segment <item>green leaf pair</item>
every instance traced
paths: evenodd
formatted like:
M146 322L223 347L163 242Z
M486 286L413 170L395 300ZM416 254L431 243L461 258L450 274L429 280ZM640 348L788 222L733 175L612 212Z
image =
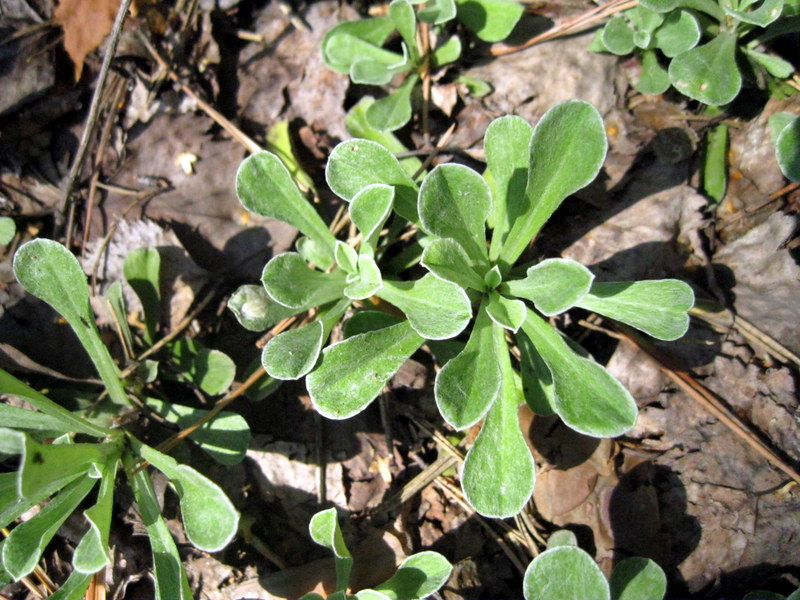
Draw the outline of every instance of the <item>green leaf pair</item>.
M642 70L636 88L644 94L661 94L671 86L690 98L711 106L727 105L737 97L743 85L743 76L738 64L741 58L746 59L753 71L775 79L789 78L794 69L787 61L758 49L763 40L796 31L798 26L790 20L791 10L784 6L784 0L643 0L639 5L611 19L597 34L590 48L596 51L605 51L622 56L636 52L641 58Z
M484 41L499 41L509 34L522 14L522 5L509 0L438 0L422 4L408 0L393 0L389 7L388 15L341 23L327 32L322 43L322 56L327 66L335 71L349 75L353 82L372 85L388 85L396 75L405 74L405 80L387 96L376 101L366 108L366 121L374 128L381 131L393 131L405 125L412 117L414 97L422 71L438 69L457 60L462 50L459 37L446 32L443 27L457 19ZM418 29L420 24L436 28L440 43L425 55L418 42ZM401 53L386 49L385 45L396 32L401 39Z
M411 555L403 561L391 578L372 589L364 589L352 594L347 591L353 560L344 540L337 518L336 509L332 508L319 512L313 516L309 526L310 535L316 543L329 549L334 553L336 569L336 592L327 598L342 600L416 600L426 598L440 589L446 582L452 570L452 565L438 552L426 551ZM314 593L303 595L300 600L320 600L324 597Z
M533 560L529 565L524 576L523 589L525 600L662 600L666 592L666 577L662 569L650 559L634 557L623 560L615 566L608 581L588 553L578 547L574 534L565 530L553 532L548 542L548 549Z

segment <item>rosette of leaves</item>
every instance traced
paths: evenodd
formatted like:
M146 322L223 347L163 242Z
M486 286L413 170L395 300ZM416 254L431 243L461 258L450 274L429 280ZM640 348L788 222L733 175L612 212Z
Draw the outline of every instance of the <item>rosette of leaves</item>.
M446 582L452 570L452 565L439 553L432 551L425 551L408 556L399 566L395 574L380 585L353 593L348 593L348 586L353 560L345 541L337 519L336 509L332 508L319 512L313 516L309 526L309 533L316 543L332 551L335 558L336 582L336 591L328 596L328 600L420 600L437 592ZM302 596L300 600L324 600L324 597L316 593L310 593Z
M671 86L686 96L710 106L727 105L737 97L747 76L755 83L756 79L778 80L788 78L794 71L791 63L764 50L763 44L776 37L800 30L797 18L799 2L793 0L641 0L637 6L614 17L597 33L591 48L596 51L606 51L622 56L634 53L639 55L642 67L637 89L645 94L661 94ZM742 64L747 64L749 68L743 72Z
M494 42L506 38L521 16L523 9L519 3L508 0L437 0L425 3L408 0L392 0L387 16L373 17L341 23L326 33L322 43L322 56L327 66L333 70L348 75L354 83L373 85L387 85L398 75L405 75L403 82L387 96L375 102L367 111L367 120L376 130L391 131L400 128L411 119L414 92L425 73L432 72L458 60L463 49L459 37L448 30L447 25L457 20L462 23L483 41ZM426 35L419 31L421 24L435 28L438 41L431 50L417 42ZM387 48L387 44L397 35L401 38L399 51Z
M386 246L381 233L393 211L409 221L417 222L416 205L418 187L391 152L375 142L359 139L339 143L330 156L325 175L331 190L349 203L349 217L359 233L357 249L335 238L313 206L302 195L278 156L265 151L253 154L242 163L237 174L237 193L244 207L257 214L284 221L305 234L296 243L296 251L275 256L263 267L262 289L247 288L248 299L235 314L239 315L248 303L250 327L259 322L258 306L266 312L262 323L269 322L269 314L293 315L315 310L308 323L275 336L264 346L261 363L268 374L279 381L307 377L307 389L317 410L326 417L343 420L359 412L376 398L392 375L426 341L453 338L466 327L472 315L471 302L462 287L429 274L413 282L388 278L377 265ZM328 346L331 331L353 304L367 309L379 303L390 304L407 317L401 320L368 311L348 326L349 339ZM230 304L240 303L238 293Z
M662 600L666 592L666 577L660 566L650 559L639 557L627 558L616 564L608 580L590 555L579 547L573 532L566 530L553 532L548 542L547 550L535 558L529 565L524 576L523 591L525 600L576 600L581 599L604 600Z
M21 456L18 471L0 474L0 527L10 527L25 511L50 499L34 517L15 526L2 544L2 577L18 580L34 570L45 548L67 518L83 503L86 531L72 556L73 572L51 599L82 598L94 574L112 561L108 547L117 472L124 470L151 542L157 599L193 598L175 542L165 522L146 466L147 462L166 476L178 496L187 539L199 549L213 552L224 548L236 533L239 515L228 498L217 485L191 467L139 441L133 435L71 412L5 371L0 370L0 393L24 400L32 409L0 404L0 453ZM119 371L98 332L90 306L88 284L77 259L59 243L39 239L22 246L13 259L16 278L27 291L51 305L67 321L92 360L111 399L118 407L131 405Z
M602 118L587 102L573 100L558 104L545 114L534 129L520 117L508 116L493 121L487 129L484 142L488 169L486 178L465 166L446 164L434 168L421 183L418 207L421 227L433 238L426 245L420 262L436 277L463 287L479 306L464 349L442 367L435 380L435 398L442 417L456 429L465 429L484 419L483 427L466 457L462 475L462 487L471 504L483 515L506 518L522 510L534 488L534 464L518 423L517 409L525 400L537 414L558 414L569 427L588 436L603 437L619 436L635 425L637 406L628 391L602 367L550 325L546 319L578 306L639 329L661 340L675 340L686 332L694 299L691 287L680 281L597 282L589 270L575 261L554 257L524 269L515 263L563 199L593 181L604 161L607 144ZM508 340L519 349L519 360L511 355ZM489 237L486 232L487 222L493 228Z

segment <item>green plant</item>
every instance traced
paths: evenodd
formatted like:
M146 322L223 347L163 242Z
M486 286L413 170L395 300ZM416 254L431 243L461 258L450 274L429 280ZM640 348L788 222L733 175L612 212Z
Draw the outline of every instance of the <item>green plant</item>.
M337 518L336 509L332 508L319 512L313 516L309 526L310 535L316 543L329 549L334 553L336 570L336 592L328 596L328 600L414 600L426 598L441 588L450 576L452 565L439 553L432 551L425 551L408 556L399 566L396 573L389 579L372 589L364 589L352 594L348 593L348 586L353 560L344 540ZM324 600L319 594L311 593L302 596L300 600Z
M574 534L566 529L554 533L548 541L548 548L530 563L524 576L523 587L525 600L662 600L666 592L666 577L662 569L652 560L639 557L628 558L615 565L608 581L590 555L578 547Z
M498 41L507 37L521 16L523 9L519 3L508 0L440 0L424 3L407 0L393 0L389 6L388 16L373 17L342 23L329 30L322 41L322 56L327 66L335 71L349 75L354 83L377 85L389 84L396 75L405 74L403 82L396 90L369 107L366 116L370 124L377 129L387 131L398 129L407 123L412 115L412 95L419 82L430 73L458 60L463 49L459 37L446 30L448 25L458 20L484 41ZM400 53L384 47L396 32L402 40ZM435 28L439 43L430 49L428 27Z
M618 436L633 426L638 412L634 400L618 381L545 320L576 306L608 316L663 340L675 340L687 331L693 298L691 287L681 281L595 282L593 273L575 261L553 258L530 266L518 260L561 201L593 180L603 164L607 145L602 120L591 104L570 100L551 108L534 129L518 116L496 119L486 131L487 176L461 165L440 165L425 176L419 187L385 148L361 138L343 142L333 150L326 172L330 188L349 203L349 215L359 234L351 240L358 250L334 238L310 204L301 195L278 159L269 153L254 154L241 165L236 186L243 205L251 211L292 224L305 234L295 252L275 256L264 268L259 296L259 306L269 312L302 312L319 307L312 322L274 337L264 348L261 361L269 375L282 380L306 376L307 389L316 408L324 417L343 419L362 411L381 391L391 376L426 340L444 364L436 379L434 392L441 415L456 429L465 429L486 418L480 433L466 457L461 482L469 502L483 515L506 518L520 511L531 495L535 478L533 461L518 423L517 408L526 401L536 413L557 414L574 430L596 437ZM322 350L332 330L351 305L361 309L345 322L344 340ZM396 254L390 254L408 222L421 231L416 241ZM404 269L417 261L429 272L424 277L408 281ZM475 313L466 343L435 343L460 335ZM406 319L374 310L388 303L400 311ZM493 230L487 247L486 223ZM392 207L398 216L387 222Z
M0 415L4 426L0 431L0 451L5 455L21 455L18 471L0 474L0 526L7 527L26 511L50 498L49 502L31 519L15 526L2 545L2 565L6 575L17 580L32 572L45 548L65 520L86 498L89 506L84 512L88 529L72 555L73 573L52 598L82 598L93 574L110 563L108 544L117 472L124 470L151 542L157 599L192 598L177 547L166 525L147 470L148 463L164 474L178 495L185 531L190 542L202 550L217 551L226 546L236 532L239 515L222 490L199 472L144 443L128 432L109 426L108 420L83 416L60 405L8 373L0 369L0 392L26 401L35 410L0 404ZM80 264L68 250L56 242L39 238L22 246L14 257L14 273L25 290L51 305L68 322L98 370L115 413L132 406L126 387L137 388L131 380L125 381L100 336L90 307L88 286ZM225 464L241 459L241 453L228 444L232 437L245 438L250 434L240 417L234 416L221 426L215 423L199 429L198 445ZM138 285L135 273L153 273L154 256L143 250L126 265L126 272L135 289ZM177 421L198 416L192 409L145 399ZM112 302L118 311L122 306L121 293L112 289ZM142 271L135 267L150 264Z
M783 174L789 179L795 182L800 182L800 116L785 112L781 112L770 117L769 123L772 129L773 141L776 148L776 158Z
M641 61L641 75L635 87L644 94L661 94L671 86L683 94L706 105L716 106L727 105L737 97L745 80L782 79L789 77L794 70L791 63L765 51L762 45L776 37L800 30L800 4L795 0L642 0L637 6L611 19L597 34L592 45L593 50L610 52L617 55L639 54Z

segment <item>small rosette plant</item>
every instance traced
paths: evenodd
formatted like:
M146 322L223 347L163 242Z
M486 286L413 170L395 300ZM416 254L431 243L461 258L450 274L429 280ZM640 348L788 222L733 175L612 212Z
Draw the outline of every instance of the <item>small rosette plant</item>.
M398 567L394 575L384 582L372 588L360 590L354 593L349 593L348 589L353 560L339 525L335 508L330 508L314 515L309 525L309 533L316 543L331 550L335 556L336 591L327 596L327 600L420 600L437 592L447 582L453 567L440 553L432 551L423 551L407 557ZM313 592L302 596L300 600L324 600L323 596Z
M523 11L522 5L511 0L436 0L432 2L420 3L407 0L393 0L389 6L388 15L368 18L341 23L327 32L322 43L322 56L327 66L333 70L348 75L354 83L373 85L387 85L397 75L405 75L403 82L387 96L375 102L367 111L366 118L372 127L385 131L395 130L408 123L412 115L413 93L425 74L439 69L458 60L461 56L462 46L459 37L445 30L446 25L458 20L485 42L504 40L515 26ZM441 42L428 49L427 33L429 26L435 29ZM402 41L399 53L384 46L398 33Z
M642 70L636 88L645 94L661 94L671 86L683 94L706 105L717 106L729 104L737 97L747 76L779 80L789 77L794 71L792 64L766 51L763 45L772 39L800 29L797 19L800 4L794 0L642 0L637 6L611 19L597 34L592 45L592 50L609 52L622 56L636 52L641 58ZM750 68L744 71L740 66L745 64Z
M602 118L590 104L575 100L556 105L533 128L519 117L500 117L489 126L484 139L488 166L486 177L463 165L444 164L429 172L418 187L392 155L378 144L359 139L342 142L332 153L326 171L330 188L349 203L350 217L360 233L358 250L335 239L296 187L278 159L268 153L253 154L240 168L237 184L240 199L249 210L290 223L306 235L297 244L298 252L276 256L264 267L262 309L300 313L318 306L314 322L276 336L263 348L262 363L269 374L281 380L307 376L307 389L317 409L325 416L344 419L366 408L404 361L427 340L445 340L459 335L475 317L466 340L437 374L434 391L440 413L454 428L463 429L486 420L464 463L462 486L471 504L483 515L506 518L519 512L532 494L535 467L517 419L518 406L525 401L538 413L559 415L571 429L598 437L619 436L634 425L638 410L632 397L617 380L545 320L575 306L603 314L663 340L674 340L686 332L694 299L691 288L681 281L595 282L591 271L571 259L549 259L525 269L515 263L563 199L593 181L603 164L607 147ZM388 242L379 237L392 207L399 217L388 228L399 232L407 221L421 229L416 244L427 275L413 281L386 278L378 265ZM367 310L346 321L345 339L321 351L333 327L352 303L371 309L377 299L398 309L407 319Z

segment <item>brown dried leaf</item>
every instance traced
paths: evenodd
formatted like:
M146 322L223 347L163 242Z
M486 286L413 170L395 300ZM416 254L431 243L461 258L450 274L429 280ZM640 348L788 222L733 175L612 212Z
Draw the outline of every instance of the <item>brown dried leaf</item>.
M85 57L100 45L112 28L119 5L119 0L62 0L54 13L54 21L62 26L65 35L64 46L74 65L75 81L79 80L81 75Z

